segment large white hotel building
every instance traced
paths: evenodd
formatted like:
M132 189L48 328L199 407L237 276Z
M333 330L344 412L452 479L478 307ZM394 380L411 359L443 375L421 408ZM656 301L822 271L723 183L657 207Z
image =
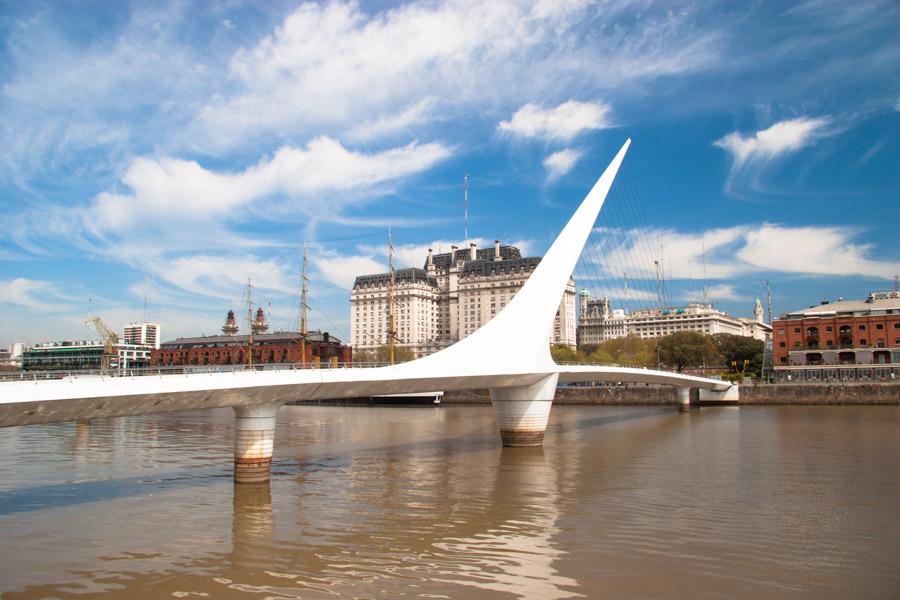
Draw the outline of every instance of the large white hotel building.
M467 249L452 248L450 253L433 254L430 249L423 268L398 269L394 273L394 315L398 346L409 348L417 358L437 351L467 336L486 323L504 307L521 287L540 261L540 257L522 257L519 249L512 246L501 246L498 240L493 248L479 250L474 243ZM390 273L357 276L351 293L350 340L355 351L371 351L387 345L389 325L389 299ZM554 321L550 343L576 347L576 314L575 285L571 277Z

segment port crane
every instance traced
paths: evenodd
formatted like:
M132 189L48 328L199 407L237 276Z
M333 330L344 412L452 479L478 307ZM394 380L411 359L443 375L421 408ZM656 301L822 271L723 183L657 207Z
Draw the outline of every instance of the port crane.
M113 357L118 359L118 350L119 338L116 333L107 326L100 316L94 315L85 322L85 324L92 324L97 330L103 344L103 353L101 357L101 373L105 374L109 373Z

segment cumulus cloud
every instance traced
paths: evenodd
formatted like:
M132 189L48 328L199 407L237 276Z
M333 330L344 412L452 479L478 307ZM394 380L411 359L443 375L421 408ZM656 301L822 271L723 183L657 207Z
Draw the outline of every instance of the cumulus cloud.
M138 158L128 167L121 181L131 189L131 194L102 193L96 198L91 220L98 228L119 232L151 220L177 218L181 220L208 219L233 214L236 208L264 199L272 200L266 207L267 213L278 212L279 202L303 197L303 203L290 203L292 207L311 214L339 212L340 198L351 192L370 194L381 184L393 182L426 169L449 156L450 150L440 143L419 144L414 142L404 146L370 154L349 150L336 140L320 136L304 148L282 147L274 155L240 172L214 172L193 161L169 158L157 159Z
M584 131L607 128L611 126L609 119L610 105L597 102L581 102L570 100L553 108L545 108L537 104L529 103L518 110L509 121L501 121L497 128L503 132L524 137L560 141L569 141Z
M672 279L688 279L701 277L704 270L708 279L725 279L755 272L778 272L837 276L852 275L889 279L900 271L900 263L871 258L871 245L852 243L860 231L847 227L807 226L795 227L767 223L760 225L744 225L710 230L700 233L683 233L668 229L600 230L603 239L588 250L586 259L601 267L604 272L619 277L624 270L632 277L655 278L655 260L662 258L665 276Z
M571 149L564 149L550 155L544 159L543 164L547 172L547 181L552 182L570 171L581 157L583 152Z

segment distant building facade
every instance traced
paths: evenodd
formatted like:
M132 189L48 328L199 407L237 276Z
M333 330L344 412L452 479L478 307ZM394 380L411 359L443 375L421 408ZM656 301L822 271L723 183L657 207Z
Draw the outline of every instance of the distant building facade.
M632 335L644 338L662 337L680 331L694 331L710 335L723 333L751 337L762 340L769 339L772 327L764 322L763 311L760 301L756 299L753 318L734 317L705 303L692 303L682 307L643 309L627 313L621 309L611 309L609 299L604 297L592 299L588 291L584 290L579 294L579 308L578 345L599 344L608 340Z
M127 343L138 345L147 346L153 349L159 349L161 338L160 325L156 323L142 322L133 322L124 326L123 331L123 341Z
M27 348L22 353L22 367L23 371L88 370L100 370L104 348L103 342L86 340L78 341L68 340L40 344ZM115 369L125 369L147 367L150 363L151 347L144 345L119 342L116 354L110 361L110 368Z
M233 312L229 310L223 330L223 335L181 338L161 343L159 349L152 352L151 360L152 366L234 365L249 364L250 340L248 335L238 335L239 330ZM252 350L254 364L301 363L301 332L279 332L267 333L268 327L263 310L259 308L251 325L253 333ZM313 331L306 335L304 364L312 365L335 364L352 364L352 349L326 332Z
M540 262L540 257L522 257L519 248L502 245L496 240L493 248L479 250L474 243L466 250L453 247L449 253L433 254L430 249L423 268L398 269L394 273L394 320L398 346L409 348L415 357L425 356L450 345L469 335L493 318L512 298ZM351 344L356 351L373 351L388 344L389 300L390 273L357 276L351 293L350 336ZM576 342L576 309L574 281L570 279L556 315L549 343L574 347Z
M65 340L54 342L43 343L28 347L18 344L16 350L22 369L26 371L81 370L100 370L105 348L103 342L91 340ZM132 322L125 326L114 356L110 360L110 368L115 369L143 368L150 365L151 352L159 346L160 324L143 322Z
M773 323L773 351L776 379L780 381L863 380L883 380L900 378L900 291L872 292L866 300L842 300L827 302L783 315Z

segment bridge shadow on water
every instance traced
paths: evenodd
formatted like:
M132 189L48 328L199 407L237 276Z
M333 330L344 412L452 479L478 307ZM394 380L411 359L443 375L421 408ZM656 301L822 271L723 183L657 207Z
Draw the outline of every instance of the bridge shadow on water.
M211 487L230 483L233 475L230 461L226 458L221 467L200 467L152 475L50 484L0 492L0 516L66 507L98 501L144 496L181 489ZM299 473L338 469L347 465L353 454L391 452L401 454L426 454L439 455L451 452L455 454L477 453L500 448L496 432L489 433L472 432L435 439L375 445L364 449L348 449L322 448L321 454L300 458L293 456L276 456L272 464L272 478L295 475ZM559 420L548 425L547 434L556 435L575 430L583 430L637 420L672 415L673 406L625 408L623 412L575 420ZM512 449L518 453L529 449Z
M210 487L226 480L230 481L232 477L231 469L201 469L165 474L157 474L152 477L134 477L59 483L0 492L0 516L58 508L99 501L140 496L182 488L193 487Z
M554 423L551 412L551 421L548 425L547 432L557 433L574 430L582 430L605 426L628 421L656 417L675 415L676 407L666 405L664 406L636 407L624 407L625 412L589 418L576 421L558 421ZM554 407L555 410L567 407ZM579 405L569 405L575 407Z

